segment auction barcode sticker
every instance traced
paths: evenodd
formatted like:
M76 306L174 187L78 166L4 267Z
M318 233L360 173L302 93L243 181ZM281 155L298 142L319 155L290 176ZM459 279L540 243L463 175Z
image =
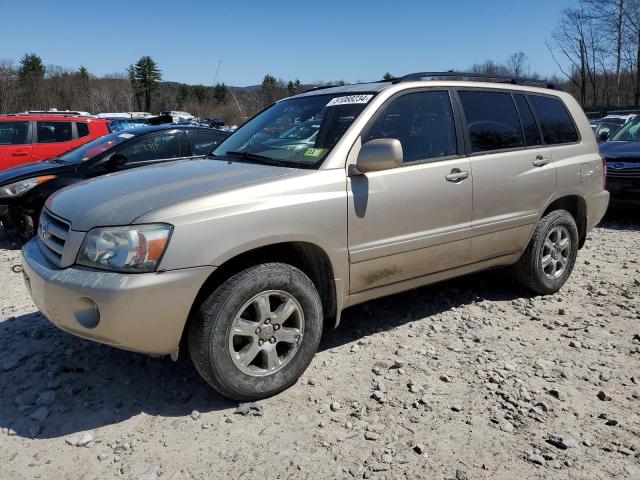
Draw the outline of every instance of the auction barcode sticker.
M374 96L370 94L368 95L353 95L337 97L334 98L326 105L327 107L339 105L354 104L361 104L368 103Z

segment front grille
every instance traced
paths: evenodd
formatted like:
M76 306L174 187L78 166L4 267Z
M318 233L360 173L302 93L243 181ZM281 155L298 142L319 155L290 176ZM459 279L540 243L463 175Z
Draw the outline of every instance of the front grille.
M38 239L41 249L48 259L57 265L60 266L68 233L70 229L70 225L66 221L54 216L46 210L43 210L40 219L38 230Z
M607 170L607 176L611 178L640 178L640 167L636 168L631 168L615 169L609 166Z

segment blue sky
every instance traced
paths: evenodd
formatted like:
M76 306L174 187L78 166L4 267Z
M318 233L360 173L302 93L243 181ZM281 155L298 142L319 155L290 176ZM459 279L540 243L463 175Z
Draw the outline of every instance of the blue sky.
M84 0L80 1L0 0L3 39L0 57L17 60L26 52L35 52L48 64L76 67L82 64L97 75L122 71L142 55L150 55L158 62L165 80L209 84L213 82L218 62L222 60L218 81L237 86L257 84L267 72L286 80L298 78L304 83L322 80L368 81L379 79L387 70L397 75L414 71L460 69L490 59L502 63L512 52L523 51L529 56L531 68L543 74L558 72L545 45L562 9L574 5L576 0L454 0L444 1L364 0L278 1L132 0Z

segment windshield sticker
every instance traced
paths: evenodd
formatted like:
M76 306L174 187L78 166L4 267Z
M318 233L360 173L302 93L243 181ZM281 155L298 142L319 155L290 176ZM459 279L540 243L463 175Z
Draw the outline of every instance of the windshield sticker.
M326 106L328 107L340 105L353 104L365 104L369 102L374 96L370 94L368 95L353 95L337 97L333 98Z
M119 138L123 138L128 139L134 137L135 135L128 133L120 133L122 134L118 135Z
M321 157L325 150L324 148L309 148L305 151L304 156L308 157L312 157L316 158Z

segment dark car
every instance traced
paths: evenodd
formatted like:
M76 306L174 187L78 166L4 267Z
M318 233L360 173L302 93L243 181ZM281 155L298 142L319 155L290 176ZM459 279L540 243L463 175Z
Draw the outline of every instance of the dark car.
M60 156L43 162L22 166L0 173L0 219L7 232L23 240L31 238L35 233L35 226L45 200L54 192L62 188L86 179L122 170L163 162L203 157L216 147L229 133L211 128L170 125L159 125L142 127L130 130L115 132L85 144Z
M628 123L607 142L600 144L600 151L606 160L607 168L607 190L610 190L612 203L629 203L640 204L640 116Z

